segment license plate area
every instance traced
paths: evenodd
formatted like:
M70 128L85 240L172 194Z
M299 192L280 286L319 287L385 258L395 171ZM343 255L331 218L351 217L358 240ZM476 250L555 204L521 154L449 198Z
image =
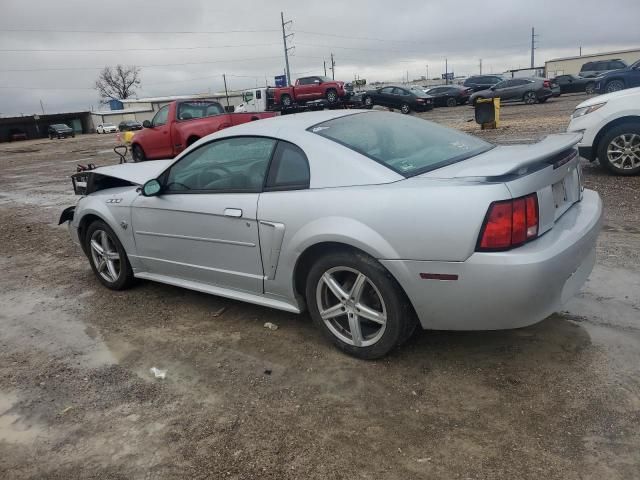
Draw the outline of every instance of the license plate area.
M557 209L563 207L567 200L566 188L564 179L552 185L552 190L555 207Z

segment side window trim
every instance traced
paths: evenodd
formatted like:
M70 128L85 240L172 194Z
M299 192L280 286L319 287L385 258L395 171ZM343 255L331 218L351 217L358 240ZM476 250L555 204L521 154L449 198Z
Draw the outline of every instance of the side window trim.
M272 152L272 155L269 164L263 187L263 192L278 191L288 191L310 189L310 167L307 155L300 147L290 142L279 140ZM294 182L277 185L273 185L282 157L280 154L280 149L287 145L291 145L300 151L306 163L308 175L305 183Z

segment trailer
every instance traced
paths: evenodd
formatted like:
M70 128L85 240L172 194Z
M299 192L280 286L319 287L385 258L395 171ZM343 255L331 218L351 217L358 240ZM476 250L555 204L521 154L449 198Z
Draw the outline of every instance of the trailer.
M259 87L251 89L245 90L242 95L243 102L235 108L235 112L239 113L246 112L280 112L282 115L307 111L330 109L364 108L362 93L352 93L346 96L342 97L331 103L325 99L316 100L304 102L295 102L290 105L285 105L275 102L274 87Z

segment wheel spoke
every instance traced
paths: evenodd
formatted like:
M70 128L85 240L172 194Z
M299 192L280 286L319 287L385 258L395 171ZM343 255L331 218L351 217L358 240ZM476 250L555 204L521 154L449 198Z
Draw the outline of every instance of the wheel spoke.
M102 246L104 252L107 252L109 249L108 237L106 233L107 232L101 231L100 234L100 242Z
M118 277L118 273L115 266L114 262L112 260L106 259L108 260L105 260L108 272L108 275L111 277L112 281L116 281Z
M356 302L360 301L364 287L366 284L367 278L364 274L360 273L357 277L352 287L349 295L352 300Z
M335 296L340 300L346 300L349 296L348 292L345 291L342 287L331 274L325 273L322 278L324 282Z
M345 314L344 308L341 302L335 305L324 310L320 311L321 318L324 320L328 320Z
M109 251L104 254L106 258L113 261L114 260L119 260L120 258L119 254L116 252Z
M91 248L99 255L103 255L104 251L101 245L95 240L91 240Z
M382 325L386 324L386 316L384 312L379 312L359 302L356 306L356 311L359 316L366 319Z
M361 328L360 321L357 315L351 314L349 317L349 327L352 340L354 345L358 347L362 345L362 340L363 340Z
M96 270L99 272L103 272L107 264L106 260L103 258L102 257L96 267Z

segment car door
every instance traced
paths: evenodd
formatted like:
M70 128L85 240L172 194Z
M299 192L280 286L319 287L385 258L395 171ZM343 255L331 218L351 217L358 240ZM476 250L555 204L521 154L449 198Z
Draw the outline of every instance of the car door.
M299 84L295 88L295 96L297 100L304 101L312 100L314 90L317 88L314 82L317 79L314 77L307 77L305 78L299 78Z
M493 91L495 97L499 97L502 100L508 100L512 94L511 89L514 80L505 80L495 85Z
M626 72L625 78L627 87L640 87L640 60L631 66L628 72Z
M525 79L513 79L511 85L509 89L509 100L519 100L523 99L525 93L532 90L536 91L536 85L531 80Z
M170 105L165 105L156 113L151 122L151 127L145 130L145 136L148 140L145 143L145 154L148 158L159 159L173 157L173 151L171 141L170 123L168 122L169 108Z
M409 104L411 108L414 108L415 102L415 98L413 94L406 90L401 88L395 87L392 94L391 102L391 106L396 108L400 108L405 103Z
M443 96L443 91L446 90L442 87L436 87L432 89L430 89L427 93L427 95L434 97L433 101L435 106L442 106L446 104L446 99L444 95Z
M132 221L138 257L149 273L201 283L255 293L261 292L263 273L258 234L257 211L258 200L276 141L270 138L243 136L211 141L188 153L160 176L162 188L159 195L151 197L140 196L135 200L132 210Z
M378 94L376 103L383 106L388 106L386 107L392 106L392 102L394 97L393 93L394 87L385 87L380 89Z

